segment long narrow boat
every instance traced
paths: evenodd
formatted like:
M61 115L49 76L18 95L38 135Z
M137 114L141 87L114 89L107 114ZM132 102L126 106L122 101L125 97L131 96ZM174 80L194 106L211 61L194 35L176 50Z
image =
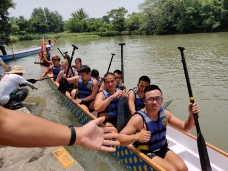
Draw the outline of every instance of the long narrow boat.
M14 59L15 56L16 59L19 58L30 56L36 54L38 54L38 52L40 49L40 47L35 47L37 48L32 48L27 50L16 52L14 54L14 58L13 56L13 54L11 53L7 55L3 56L2 55L2 59L3 61L12 60Z
M184 160L188 167L189 171L200 171L201 169L200 163L197 146L196 137L188 133L185 133L168 126L167 131L167 136L169 147L172 150L176 153ZM137 170L141 171L145 171L149 170L154 171L166 171L161 166L154 162L149 158L131 145L126 146L116 146L116 152L110 154L114 155L118 159L128 168L135 171ZM73 102L71 97L67 95L66 96L60 93L57 88L52 79L48 80L49 85L55 92L55 94L59 96L61 100L68 108L76 119L83 125L95 118L91 113L83 109L81 105L77 105ZM211 166L213 171L228 171L228 153L221 150L206 142L207 146L208 152L210 158ZM53 75L49 75L50 78Z

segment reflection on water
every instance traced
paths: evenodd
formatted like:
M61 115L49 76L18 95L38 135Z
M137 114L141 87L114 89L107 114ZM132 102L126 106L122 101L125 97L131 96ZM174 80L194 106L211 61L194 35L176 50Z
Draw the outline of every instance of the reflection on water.
M226 111L228 111L228 88L227 67L228 63L227 56L228 33L209 33L203 34L169 35L167 36L129 36L107 37L76 40L70 39L66 40L57 40L57 43L52 50L52 55L57 54L61 56L57 49L57 46L63 52L67 51L70 56L73 48L71 44L77 45L79 49L75 51L74 59L78 57L82 58L82 63L88 65L93 69L98 69L102 77L107 71L111 57L111 53L115 53L110 70L121 69L120 47L118 43L125 42L124 51L124 59L125 83L128 89L136 86L139 77L143 75L148 75L151 79L152 83L160 86L163 92L165 100L175 99L168 108L177 116L185 120L188 118L188 105L189 101L188 94L180 53L177 47L182 45L186 48L185 52L185 56L194 97L196 102L200 105L201 111L199 120L202 132L206 141L228 152L227 142L228 144L228 137L224 136L228 128ZM33 110L35 114L61 123L68 124L72 122L76 124L76 121L66 109L59 99L53 96L53 92L45 81L37 83L38 91L30 91L28 101L37 103L37 108ZM85 159L90 158L90 162L95 161L93 168L100 170L105 163L111 168L123 169L116 161L108 163L107 161L115 161L108 155L101 159L104 154L99 152L93 153L85 157L83 162L87 163ZM31 73L24 76L28 78L38 78L42 72L39 65L34 65L35 56L26 58L15 61ZM14 45L14 52L18 49L22 49L27 46L39 46L41 41L33 41L31 42L19 42ZM83 155L83 151L79 146L76 150L70 150L73 155L77 156L77 150ZM102 163L98 166L94 166L98 163ZM14 62L10 62L11 67ZM91 151L86 151L87 155Z

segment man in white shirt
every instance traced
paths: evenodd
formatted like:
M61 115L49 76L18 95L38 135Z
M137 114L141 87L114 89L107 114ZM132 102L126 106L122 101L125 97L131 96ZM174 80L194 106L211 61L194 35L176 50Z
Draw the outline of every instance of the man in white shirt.
M1 79L0 84L0 105L10 109L17 109L21 107L23 107L22 103L27 96L29 91L27 88L20 88L19 90L18 86L21 84L24 84L32 88L33 89L37 89L34 85L26 80L22 77L23 73L25 73L25 72L20 65L15 65L10 72Z
M3 56L0 56L0 81L1 79L5 74L5 70L6 71L8 72L9 70L9 66L5 64L1 57Z

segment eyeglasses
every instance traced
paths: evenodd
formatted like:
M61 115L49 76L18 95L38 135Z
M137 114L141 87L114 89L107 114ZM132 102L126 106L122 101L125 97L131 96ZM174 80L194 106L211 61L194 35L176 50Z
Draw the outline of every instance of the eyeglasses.
M150 97L145 100L148 100L150 102L154 102L155 99L157 101L155 102L160 102L164 99L160 96L155 96L157 97Z

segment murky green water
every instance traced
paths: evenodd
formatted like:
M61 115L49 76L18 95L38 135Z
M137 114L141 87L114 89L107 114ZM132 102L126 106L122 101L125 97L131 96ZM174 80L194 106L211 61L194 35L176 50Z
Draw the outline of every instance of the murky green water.
M228 129L227 119L228 103L228 80L227 76L228 54L228 33L210 33L208 34L192 34L180 35L158 36L130 36L108 37L76 40L78 39L58 40L52 51L52 55L60 54L57 49L57 46L63 52L67 51L71 56L72 48L71 43L76 45L80 48L75 52L74 59L78 57L82 58L83 64L87 64L93 69L97 68L102 76L106 73L111 57L111 53L115 53L110 71L121 68L120 53L120 48L119 43L125 42L124 51L124 60L125 82L128 89L136 86L139 77L143 75L148 75L151 79L152 83L159 85L163 92L165 100L174 99L168 109L174 113L177 117L186 120L188 116L188 105L189 101L188 94L180 53L177 47L182 45L186 48L185 53L192 89L195 100L201 107L201 111L199 120L202 133L206 141L228 153L228 138L225 133ZM34 114L66 125L71 123L78 125L77 121L73 117L67 110L61 100L56 97L46 82L42 81L37 83L39 90L35 91L31 90L27 101L37 103L33 110ZM126 170L113 157L105 153L86 150L80 147L68 148L71 153L86 170ZM37 78L41 75L42 71L39 65L32 64L35 60L36 56L24 58L9 62L11 66L16 63L21 65L30 73L25 75L26 78ZM40 46L40 41L26 41L14 44L14 51L30 47Z

